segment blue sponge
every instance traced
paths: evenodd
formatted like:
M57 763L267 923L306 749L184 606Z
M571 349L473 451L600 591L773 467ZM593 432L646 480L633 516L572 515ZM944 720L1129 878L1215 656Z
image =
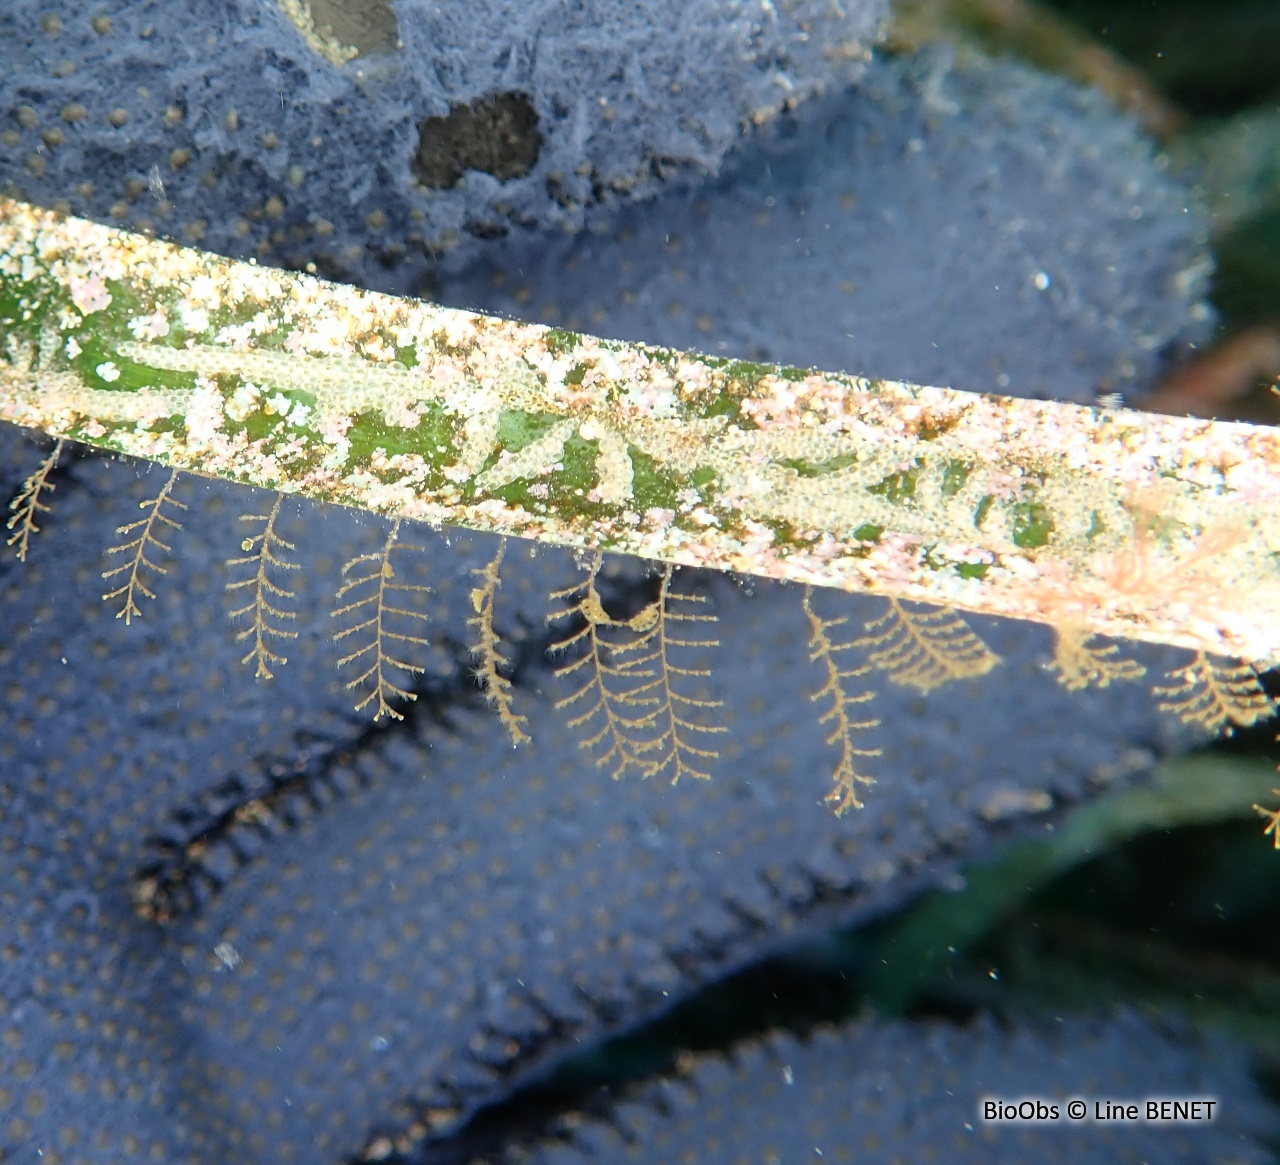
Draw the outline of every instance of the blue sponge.
M215 4L141 4L119 0L8 0L0 13L0 186L10 185L23 197L202 244L219 252L273 257L287 245L333 246L355 272L371 254L393 264L399 256L524 223L556 228L581 226L587 209L653 190L665 174L686 168L713 170L747 125L859 75L886 8L885 0L649 0L538 0L478 0L444 5L426 0L365 0L361 3L231 0ZM326 40L363 49L356 59L320 52Z
M1085 401L1106 393L1141 394L1167 360L1210 333L1213 315L1204 300L1211 270L1205 216L1138 131L1094 94L1012 64L928 57L875 63L857 90L802 108L739 149L716 180L623 211L603 235L508 237L461 275L444 264L422 290L428 298L628 340L972 390Z
M602 1118L565 1124L561 1136L501 1159L526 1165L611 1165L638 1160L695 1161L702 1165L735 1165L739 1162L833 1161L880 1165L906 1161L934 1161L957 1165L1001 1165L1037 1161L1090 1165L1126 1161L1257 1163L1274 1160L1266 1146L1280 1128L1280 1115L1250 1076L1248 1049L1224 1038L1205 1038L1180 1023L1122 1012L1110 1017L1066 1016L1050 1022L1021 1019L1004 1024L985 1016L964 1029L939 1022L893 1023L866 1020L840 1028L821 1028L803 1039L782 1033L738 1046L728 1054L696 1057L679 1077L660 1079L612 1106ZM1198 1122L1067 1120L1067 1101L1084 1097L1091 1118L1095 1101L1136 1102L1145 1118L1147 1098L1210 1098L1213 1121L1202 1103ZM1059 1106L1058 1121L984 1121L982 1101L992 1098L1013 1106L1029 1097Z

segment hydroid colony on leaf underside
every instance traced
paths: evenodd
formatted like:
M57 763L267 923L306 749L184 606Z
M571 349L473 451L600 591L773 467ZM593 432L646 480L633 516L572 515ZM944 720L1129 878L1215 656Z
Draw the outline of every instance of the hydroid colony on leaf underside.
M894 683L913 688L925 694L949 681L984 675L1001 661L952 609L910 611L897 598L890 598L887 612L866 624L865 634L852 645L864 648L871 663L885 672Z
M1091 630L1082 624L1065 621L1055 627L1055 651L1052 665L1062 686L1069 691L1079 691L1091 686L1106 688L1113 682L1140 679L1146 674L1146 666L1119 655L1119 646L1114 643L1099 643Z
M690 693L687 687L710 676L710 669L677 664L674 654L719 647L718 640L698 637L694 625L715 622L715 615L698 609L707 603L705 596L672 590L673 568L669 563L660 566L657 596L630 618L615 618L607 612L597 585L603 557L597 553L588 558L583 581L552 593L552 598L568 600L567 610L549 615L550 620L576 620L578 625L552 646L555 654L581 652L558 671L579 685L557 703L557 709L572 711L569 726L585 730L584 747L598 751L597 764L611 767L615 779L632 769L644 777L668 774L673 785L683 776L708 778L708 764L717 758L718 751L701 742L707 737L727 731L723 725L707 723L706 714L722 706L718 700Z
M1236 726L1248 727L1274 715L1275 703L1266 693L1257 670L1251 663L1216 659L1203 651L1197 653L1191 663L1170 673L1168 684L1154 687L1155 694L1161 698L1160 709L1173 713L1184 722L1202 727L1212 733L1224 732L1229 735Z
M577 686L555 704L598 762L616 777L627 775L708 778L720 751L710 743L729 729L718 719L722 704L710 693L715 671L698 657L722 645L700 628L716 621L709 596L674 587L678 572L670 564L652 563L651 592L633 614L611 615L600 587L605 556L594 552L584 560L582 578L548 596L567 605L547 618L570 627L550 648L560 674ZM819 614L811 587L805 587L800 602L808 623L810 658L821 670L822 681L810 694L837 755L826 800L838 815L863 806L863 791L876 782L862 767L881 750L859 746L858 737L881 722L857 712L875 693L850 691L850 683L881 671L889 681L927 694L944 683L982 677L1001 661L954 610L911 607L890 596L886 610L850 638L848 616ZM348 623L333 635L345 651L336 665L362 668L345 686L356 693L356 711L372 708L374 719L403 717L396 705L417 696L396 674L419 674L423 666L408 655L427 646L425 597L432 588L398 578L393 555L422 548L400 542L402 521L391 521L382 548L346 562L333 616ZM285 625L297 616L283 605L296 596L286 584L294 546L276 531L285 495L277 493L266 512L244 514L240 520L262 527L240 544L244 555L226 560L228 569L251 568L250 576L227 582L227 592L245 592L249 600L228 613L249 622L235 636L251 645L243 661L263 681L286 661L277 646L296 634ZM1201 652L1154 689L1162 709L1210 733L1255 724L1275 711L1254 665L1221 660ZM516 745L528 742L534 730L519 709L519 695L495 620L506 541L502 539L471 590L474 673L489 705ZM172 470L156 496L139 504L148 515L117 532L136 535L106 553L130 555L128 561L103 573L128 578L105 599L125 599L120 614L128 622L142 614L138 598L154 598L146 573L164 573L164 565L148 554L173 549L156 535L161 523L176 532L182 524L163 507L186 507L172 495L180 475ZM1052 669L1068 691L1142 678L1145 668L1066 620L1057 631ZM11 508L20 514L55 463L51 452L26 482ZM24 560L38 527L33 525L17 551Z
M1254 667L1279 657L1280 440L1264 429L971 394L647 348L384 296L205 255L0 200L1 416L68 438L161 462L171 473L142 520L122 527L124 564L109 569L126 623L140 612L178 519L166 510L180 468L363 508L392 519L383 549L347 562L334 615L354 623L336 632L362 709L393 718L424 665L427 585L401 581L393 563L402 521L419 520L579 547L587 577L551 596L567 602L562 672L579 685L559 705L613 773L707 777L716 758L717 702L704 656L714 647L706 596L675 583L677 566L705 567L882 595L890 606L854 640L834 640L837 626L803 601L839 760L833 799L839 809L858 803L856 721L843 684L861 671L836 658L854 649L892 681L927 694L945 682L980 678L999 662L958 613L962 610L1044 622L1058 631L1054 668L1068 690L1139 678L1143 670L1098 635L1188 646L1200 655L1160 692L1170 713L1207 728L1253 721L1270 709ZM289 544L275 534L276 502L234 566L253 568L251 602L236 609L260 679L284 662ZM515 744L527 734L494 619L502 570L499 550L471 594L478 678ZM606 550L657 561L653 595L626 617L609 612L598 584ZM19 556L26 556L53 460L35 471L12 507ZM1238 669L1210 659L1247 655Z
M832 725L826 743L840 746L841 756L833 776L833 787L825 799L840 817L851 808L863 808L857 785L871 786L875 780L857 770L858 759L880 756L881 750L859 748L854 743L855 733L879 726L877 719L857 720L850 713L851 709L871 700L875 694L869 690L852 696L845 687L847 681L864 678L872 668L869 664L850 668L841 666L839 654L858 647L857 641L840 643L833 639L832 632L847 625L848 616L826 619L814 611L812 587L804 590L802 603L810 628L810 661L822 663L826 676L824 685L810 697L815 703L830 699L830 705L820 718L820 723Z
M65 445L64 439L57 439L48 455L24 482L22 487L9 504L11 515L6 525L7 530L15 531L7 541L5 545L15 546L18 560L25 563L32 535L38 533L40 528L35 522L41 513L48 512L50 507L40 500L43 492L55 490L56 485L48 480L56 465Z
M333 617L340 620L352 615L359 621L334 633L334 641L353 648L336 662L339 669L353 664L365 669L345 684L349 690L366 692L356 705L356 712L373 705L375 721L385 715L395 720L404 718L395 706L396 702L416 700L416 693L399 685L393 677L396 671L412 675L423 672L421 664L401 657L404 651L428 646L428 640L416 631L428 618L424 612L402 605L431 590L426 585L398 582L392 558L395 549L422 550L416 546L403 546L398 543L401 521L394 520L381 551L360 555L347 562L342 571L344 581L337 593Z
M140 503L140 508L148 511L146 517L119 527L116 532L120 536L135 535L125 541L110 548L106 554L124 556L124 562L102 572L102 579L107 580L123 577L123 583L102 596L106 602L122 597L124 603L116 615L128 624L143 613L138 603L141 597L154 600L155 595L146 582L149 574L166 574L166 567L147 555L158 550L168 555L172 548L159 537L165 525L175 532L181 528L181 522L165 513L166 504L185 510L186 505L172 496L172 490L178 478L178 471L172 469L156 497Z
M485 566L474 571L480 584L471 590L470 598L474 615L468 624L475 629L476 639L472 652L478 662L474 673L485 695L486 700L510 735L514 747L531 740L526 730L527 718L515 712L512 682L507 673L511 662L504 654L494 620L494 612L498 588L501 584L500 572L507 541L501 538L494 556Z
M255 569L252 577L226 583L228 593L252 587L252 597L248 603L230 612L233 621L247 615L252 619L251 625L237 633L237 641L252 640L252 644L242 663L255 662L255 678L272 679L274 674L270 667L284 665L288 660L272 649L270 641L297 638L297 632L286 628L282 624L296 619L296 612L284 609L279 603L296 598L295 593L275 580L287 572L300 569L297 564L289 562L283 555L297 548L275 532L284 495L277 494L269 512L264 515L241 515L241 522L263 523L262 531L245 539L241 546L246 556L227 560L227 568L249 565Z

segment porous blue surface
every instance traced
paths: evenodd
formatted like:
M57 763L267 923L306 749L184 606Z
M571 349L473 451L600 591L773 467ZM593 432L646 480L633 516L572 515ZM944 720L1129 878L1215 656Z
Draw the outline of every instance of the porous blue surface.
M1123 1012L1110 1017L1065 1016L1049 1020L1000 1022L985 1016L963 1028L940 1022L863 1021L840 1028L821 1028L802 1039L783 1033L737 1046L725 1054L695 1057L680 1076L655 1081L613 1106L603 1117L563 1129L563 1135L506 1157L529 1165L595 1165L658 1160L714 1165L823 1161L883 1165L907 1161L987 1164L1147 1162L1230 1165L1273 1161L1267 1145L1280 1126L1280 1115L1250 1075L1248 1050L1224 1038L1206 1038L1176 1022L1152 1020ZM1084 1098L1092 1118L1096 1101L1138 1102L1142 1113L1148 1097L1213 1099L1215 1120L1183 1123L1070 1121L1064 1117L1069 1099ZM983 1121L981 1101L989 1098L1015 1104L1026 1097L1057 1104L1064 1119L1044 1123Z
M929 55L910 61L877 61L857 90L810 105L741 146L714 181L623 210L603 234L508 236L461 275L446 264L422 289L428 299L615 337L725 355L987 392L1086 401L1113 391L1140 397L1167 359L1208 334L1213 316L1205 301L1210 270L1204 214L1133 125L1117 116L1100 97L1009 63L950 63L945 56Z
M465 5L399 0L393 6L401 46L336 66L311 49L275 4L264 0L189 5L97 0L7 0L0 15L0 179L29 199L194 241L221 253L274 255L285 242L331 248L353 273L386 258L527 222L554 229L582 225L586 209L653 190L664 174L687 168L714 168L751 119L857 77L885 12L884 0L728 0L591 0L469 0ZM521 147L506 151L508 163L469 170L451 186L414 167L423 122L507 94L536 118Z
M491 556L494 540L405 528L397 579L431 584L428 675L405 724L384 731L353 715L334 662L332 599L344 560L379 547L386 528L322 506L288 511L282 533L296 543L298 632L274 681L254 682L228 622L223 559L241 554L239 513L263 513L264 494L193 478L178 482L184 525L142 620L127 628L101 600L103 553L162 477L95 456L68 467L28 563L0 567L6 697L0 708L0 992L10 1005L0 1059L3 1146L17 1156L64 1144L66 1160L109 1161L135 1140L173 1162L341 1161L382 1135L448 1127L570 1048L651 1016L681 993L797 937L888 910L1054 810L1140 775L1176 736L1141 684L1070 697L1045 670L1048 634L1013 623L972 621L1005 662L988 676L921 695L868 676L881 726L859 736L862 747L882 747L864 809L837 820L822 802L835 761L809 696L821 686L796 588L683 572L678 585L702 590L714 606L719 647L684 657L713 669L705 691L726 701L711 781L611 780L555 705L573 686L539 662L551 589L581 577L569 554L509 545L497 617L511 644L531 643L515 688L535 742L513 751L501 726L466 695L470 569ZM813 601L826 616L874 617L884 601L823 593ZM605 591L620 603L643 579L619 560ZM5 477L16 483L25 440L5 428Z
M512 14L469 4L465 18L431 4L397 4L403 49L337 67L314 54L272 4L229 4L215 14L22 0L0 15L0 180L22 197L239 256L316 269L348 281L625 338L976 390L1086 400L1111 391L1140 396L1166 362L1208 335L1206 216L1139 132L1098 96L1008 63L952 62L943 54L876 62L854 90L844 90L880 12L877 4L767 6L679 5L679 17L647 10L648 32L637 7L601 3L568 18L557 3ZM502 180L473 169L453 188L422 190L411 173L421 123L460 104L514 93L527 95L538 118L538 161L527 174ZM799 108L743 138L738 121L782 91ZM479 52L494 28L509 30L510 44ZM110 33L96 33L90 17L110 17ZM39 14L59 16L57 32L44 31Z
M465 694L471 570L490 558L493 540L407 529L397 576L434 586L422 697L403 726L372 731L341 687L329 613L343 562L381 546L386 527L348 512L286 502L286 536L297 542L298 636L274 682L254 683L227 622L224 559L242 554L240 513L264 513L270 498L191 478L177 485L185 525L143 620L125 628L101 602L103 553L164 478L94 456L67 469L27 565L0 564L0 994L10 1006L0 1050L0 1145L17 1159L107 1162L134 1152L172 1162L341 1162L384 1136L442 1133L569 1049L653 1015L681 993L798 936L888 910L1039 819L1032 811L1047 798L1055 809L1140 775L1176 738L1139 684L1071 697L1053 684L1044 630L972 620L1007 663L988 676L920 696L870 676L881 725L858 742L883 749L864 810L837 821L821 802L836 755L824 743L798 590L682 575L711 598L720 617L708 691L726 700L723 753L709 782L610 781L554 706L568 686L539 662L550 590L579 576L569 555L509 548L498 623L527 656L516 689L536 742L518 751ZM442 264L433 287L452 302L555 318L605 334L954 385L1080 398L1148 381L1163 349L1204 326L1202 228L1131 128L1077 90L1002 65L950 70L933 60L875 66L866 91L796 112L737 153L713 184L629 210L602 235L548 232L486 244L482 265ZM0 167L25 193L91 210L127 203L119 222L181 232L206 217L204 244L232 253L263 244L264 257L323 256L369 283L394 288L422 273L409 259L384 271L368 252L482 215L577 225L585 200L548 196L545 167L581 148L598 169L648 146L641 128L676 106L631 97L640 70L601 81L632 135L599 129L597 88L556 112L534 171L500 186L480 177L431 196L432 218L412 221L413 198L384 160L411 148L418 118L495 89L480 56L460 48L434 75L443 96L429 105L378 106L407 82L403 62L317 63L271 6L197 11L166 27L167 8L100 4L112 31L94 32L88 7L62 6L60 32L40 28L49 6L15 2L0 13L1 113L36 110L0 140ZM807 9L781 6L755 42L764 55L724 74L775 84L758 61L811 61L814 88L837 75L787 38ZM714 165L760 91L717 123L658 153ZM0 474L14 489L40 455L12 428L0 426ZM822 594L824 615L878 616L881 602ZM396 5L408 55L429 8ZM690 62L724 65L677 24ZM634 567L616 566L615 592L642 587ZM123 95L132 103L123 128L103 120ZM556 59L544 36L530 70ZM870 7L819 5L867 21ZM334 233L301 230L323 213ZM1155 672L1173 655L1143 649ZM237 68L210 70L223 51Z

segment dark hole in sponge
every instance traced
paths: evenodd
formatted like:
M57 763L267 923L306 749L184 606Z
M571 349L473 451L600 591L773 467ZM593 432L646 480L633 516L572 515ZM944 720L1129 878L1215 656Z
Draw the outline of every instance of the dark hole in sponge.
M521 93L505 93L453 107L447 116L426 118L421 124L419 144L413 168L418 180L429 189L444 189L455 185L467 169L481 170L503 181L526 175L537 162L542 140L537 114L528 96Z

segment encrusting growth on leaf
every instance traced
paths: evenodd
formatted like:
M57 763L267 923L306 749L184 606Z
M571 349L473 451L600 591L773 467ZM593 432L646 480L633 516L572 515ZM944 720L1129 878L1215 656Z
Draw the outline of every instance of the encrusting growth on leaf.
M477 630L478 641L471 649L478 662L475 674L483 689L487 702L509 733L513 746L529 742L531 738L524 729L527 718L514 712L511 680L503 672L511 663L502 653L500 640L494 624L494 608L497 589L501 586L500 569L507 542L503 537L493 558L487 565L471 572L479 577L480 585L472 589L470 596L474 617L467 622Z
M1055 654L1051 669L1057 672L1058 682L1068 691L1076 692L1091 686L1105 688L1114 682L1141 679L1146 673L1146 667L1134 660L1119 656L1118 644L1096 645L1094 635L1085 625L1068 623L1056 626Z
M1224 732L1229 736L1236 726L1249 727L1273 714L1276 706L1264 689L1256 669L1251 663L1214 660L1207 652L1199 651L1191 663L1168 674L1170 685L1154 687L1154 694L1163 698L1159 704L1161 710L1174 714L1186 724L1202 727L1213 733Z
M251 601L229 613L232 620L252 614L252 625L236 633L237 643L252 639L252 646L241 662L246 665L251 661L256 662L255 678L273 679L272 665L283 666L288 660L271 649L267 641L297 638L297 632L283 628L280 623L297 618L295 612L283 609L277 603L297 597L293 591L272 580L272 573L299 570L299 565L286 560L280 552L294 552L295 546L278 535L275 528L284 495L277 494L270 512L265 515L242 515L240 521L264 524L262 531L245 539L240 545L246 556L227 560L226 565L232 568L251 564L255 569L252 577L226 583L227 592L253 587Z
M831 638L831 631L848 623L848 616L825 620L812 607L812 587L805 587L803 607L810 624L810 662L823 662L827 677L822 687L810 696L811 701L819 702L830 697L831 706L820 718L820 723L833 725L826 743L841 745L841 757L833 776L833 786L824 799L833 806L836 816L842 816L852 808L859 809L864 806L858 794L858 785L874 785L875 779L856 771L855 758L880 756L882 750L857 748L852 741L854 733L879 726L879 719L854 720L849 709L874 699L874 690L850 696L845 687L846 681L863 678L870 670L869 664L849 669L843 669L835 656L854 647L855 642L837 643Z
M117 528L117 535L129 535L138 530L137 536L108 549L107 554L130 555L128 561L101 574L105 581L125 574L126 579L119 587L103 595L104 602L123 597L125 603L116 615L130 625L132 618L143 614L137 603L138 594L154 601L155 595L144 582L144 569L164 575L168 570L147 556L148 548L155 547L168 554L172 548L159 538L157 523L162 523L175 530L181 529L181 522L165 514L164 507L169 504L185 511L186 505L170 495L179 473L176 469L171 471L165 483L155 498L139 503L139 508L150 511L146 517Z
M908 611L899 599L890 598L888 611L865 626L866 634L851 644L866 649L870 663L888 674L889 679L896 684L914 688L925 694L949 681L983 676L1001 661L951 608Z
M26 562L31 535L39 532L40 528L35 522L40 513L49 511L50 507L40 501L41 492L56 490L56 485L47 479L56 465L64 446L64 439L58 438L48 455L24 482L22 488L8 505L12 514L5 528L15 532L7 539L6 546L17 546L16 554L19 561Z
M551 647L554 653L564 653L582 645L582 655L558 670L562 676L578 675L579 688L556 703L557 709L587 707L567 724L593 733L580 743L589 750L604 749L596 758L599 766L611 765L615 780L634 767L644 778L670 773L673 785L683 776L709 779L708 764L719 756L718 751L692 742L704 735L726 732L725 726L702 724L691 718L722 706L720 701L683 694L674 685L708 677L708 670L674 664L670 649L697 650L719 646L715 639L675 637L667 624L715 622L717 616L694 610L675 610L673 604L705 604L704 596L675 593L671 588L674 567L664 563L660 570L658 596L629 619L614 619L606 610L596 585L603 558L598 552L590 557L585 581L552 593L551 598L569 600L567 610L548 616L551 621L579 616L582 625Z
M337 593L334 619L354 615L361 621L334 634L335 643L369 634L372 640L337 660L339 669L354 663L368 666L344 687L355 692L368 687L367 694L354 706L357 713L376 702L374 721L385 715L402 720L403 716L390 702L395 699L416 700L416 694L397 685L388 675L388 668L395 668L409 674L422 674L424 667L392 655L390 645L427 647L430 643L426 638L406 631L395 631L389 625L390 619L404 620L408 626L415 627L428 619L426 614L395 605L397 597L429 592L430 587L396 582L391 552L396 549L401 520L396 518L381 551L357 556L343 567L344 582Z
M1095 572L1112 594L1134 598L1158 598L1202 607L1237 600L1230 590L1236 579L1231 553L1251 539L1250 523L1238 515L1201 531L1196 537L1172 550L1162 547L1157 531L1170 523L1168 516L1177 492L1167 479L1156 485L1131 491L1123 503L1133 522L1133 535L1128 545L1117 551L1099 556Z
M1267 823L1263 830L1264 836L1271 835L1273 839L1273 845L1275 849L1280 850L1280 808L1270 809L1255 803L1251 806ZM1280 798L1280 788L1273 788L1272 793Z
M967 393L876 378L702 357L392 297L223 258L0 197L0 298L16 302L0 323L0 420L165 465L411 520L790 581L1051 624L1065 612L1099 635L1168 644L1264 662L1280 661L1279 435L1271 428ZM931 685L985 669L989 656L952 615L916 620L895 609L876 653L890 659L902 639L904 682ZM370 444L368 423L386 427L393 443ZM675 510L651 501L680 497Z

